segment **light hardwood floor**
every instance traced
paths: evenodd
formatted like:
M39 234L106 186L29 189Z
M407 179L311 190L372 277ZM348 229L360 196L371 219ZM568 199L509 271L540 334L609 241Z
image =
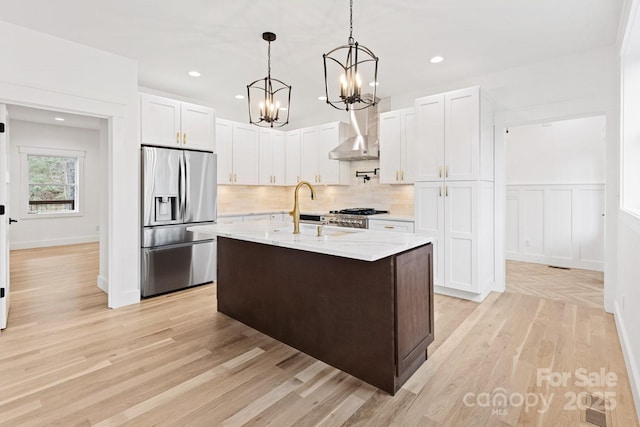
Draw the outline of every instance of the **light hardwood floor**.
M506 261L506 273L507 291L528 295L533 295L548 299L558 300L574 304L590 307L604 308L604 276L603 272L579 269L561 269L542 264L528 263L516 261Z
M570 407L572 393L607 391L617 407L609 413L611 424L622 427L638 425L613 317L599 308L510 292L491 295L481 304L437 295L435 313L436 340L429 349L429 359L398 393L395 398L216 312L215 286L209 285L143 301L140 305L113 310L106 309L106 296L94 285L97 272L97 244L12 252L12 303L8 327L0 336L0 424L10 426L141 425L213 426L231 425L311 426L315 425L478 426L536 425L541 426L589 425L580 422L581 411ZM616 374L615 386L576 386L575 369ZM551 386L548 381L537 382L538 368L547 368L555 374L571 373L566 385ZM511 398L511 403L486 406L502 393ZM544 413L540 396L552 402ZM532 406L521 405L519 397L528 398Z

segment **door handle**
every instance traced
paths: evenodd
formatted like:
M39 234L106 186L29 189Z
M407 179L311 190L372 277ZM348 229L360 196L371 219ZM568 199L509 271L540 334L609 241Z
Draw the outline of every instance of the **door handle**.
M9 224L13 223L17 223L18 221L11 218L9 218Z

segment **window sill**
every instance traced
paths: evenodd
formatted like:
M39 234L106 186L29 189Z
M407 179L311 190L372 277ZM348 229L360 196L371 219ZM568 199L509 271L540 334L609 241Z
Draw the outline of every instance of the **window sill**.
M45 219L63 218L72 217L82 217L84 213L78 212L66 212L62 213L58 213L36 214L23 214L21 218L22 220Z

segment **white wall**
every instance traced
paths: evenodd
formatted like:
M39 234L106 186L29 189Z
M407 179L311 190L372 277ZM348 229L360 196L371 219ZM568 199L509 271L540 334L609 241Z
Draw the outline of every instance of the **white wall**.
M11 225L10 230L11 250L97 241L99 237L98 229L99 225L100 163L100 136L98 130L85 129L36 123L16 120L10 120L11 131L10 142L11 190L11 217L20 221ZM30 147L84 151L83 172L80 182L82 186L81 216L72 216L53 218L24 217L21 212L26 197L22 192L20 147Z
M590 269L602 271L604 267L604 237L605 147L606 125L604 115L509 128L505 152L507 195L506 214L506 259L547 264L565 267Z
M636 406L636 411L640 421L640 309L640 265L638 253L640 246L640 216L630 210L640 206L637 202L640 191L640 176L637 172L639 156L637 150L640 146L640 122L638 118L640 107L638 89L640 85L640 1L632 0L625 3L623 15L623 35L620 52L622 59L621 82L622 104L621 119L621 161L625 166L621 177L623 190L625 194L623 209L619 205L614 214L618 220L617 273L618 280L615 291L615 316Z
M506 259L565 267L604 271L604 213L605 185L598 185L508 185L506 205L506 232L505 253Z
M507 136L506 155L506 185L533 184L601 184L605 182L605 151L606 125L604 116L597 116L531 125L511 127Z
M139 282L139 207L137 202L139 195L139 150L137 78L137 63L129 59L4 22L0 22L0 49L3 53L3 60L0 69L0 102L44 108L58 111L92 115L109 119L108 182L102 189L108 193L108 244L99 245L109 251L107 257L101 256L101 260L108 259L108 284L109 296L108 303L110 307L117 307L138 302L140 298Z

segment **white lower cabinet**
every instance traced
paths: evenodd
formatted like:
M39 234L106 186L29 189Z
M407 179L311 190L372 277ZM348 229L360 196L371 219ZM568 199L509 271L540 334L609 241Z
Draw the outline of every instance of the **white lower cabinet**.
M368 228L372 230L376 230L397 232L414 233L414 223L410 221L404 221L385 219L368 219Z
M494 280L493 183L485 181L436 181L415 183L415 233L434 236L434 284L447 290L461 291L470 293L457 295L474 299L474 294L480 295L480 299L484 297L492 287Z

